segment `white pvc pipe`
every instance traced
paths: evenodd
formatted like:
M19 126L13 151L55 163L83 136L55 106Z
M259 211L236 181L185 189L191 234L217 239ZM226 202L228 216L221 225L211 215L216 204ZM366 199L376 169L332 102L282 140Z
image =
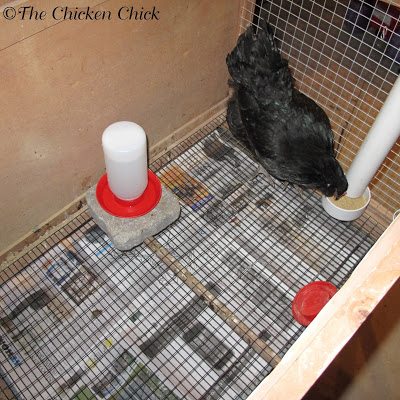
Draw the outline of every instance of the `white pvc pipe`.
M126 121L121 121L112 124L105 129L102 138L102 143L104 154L107 173L108 184L114 195L123 200L133 200L139 197L143 193L147 186L148 181L147 162L147 145L146 134L142 127L135 123Z
M348 185L347 196L353 198L359 197L363 195L368 185L386 157L392 147L396 142L400 134L400 77L398 77L381 109L368 134L351 165L347 174Z

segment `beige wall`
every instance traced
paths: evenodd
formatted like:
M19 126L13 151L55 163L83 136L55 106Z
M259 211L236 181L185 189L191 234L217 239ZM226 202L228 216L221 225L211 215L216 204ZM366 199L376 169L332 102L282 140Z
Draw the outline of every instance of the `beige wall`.
M72 201L97 181L103 170L101 135L107 125L117 120L133 120L144 126L148 134L150 147L178 128L220 101L227 95L227 73L224 58L236 41L239 16L239 0L156 0L128 2L110 0L102 4L100 9L112 11L112 21L65 21L57 23L48 16L44 21L6 21L0 13L0 69L1 73L0 178L1 210L0 251L36 227L40 223ZM126 3L151 9L155 5L160 11L160 21L118 21L116 17L117 10ZM57 4L42 0L35 2L35 8L50 11ZM96 1L63 2L70 5L95 6Z

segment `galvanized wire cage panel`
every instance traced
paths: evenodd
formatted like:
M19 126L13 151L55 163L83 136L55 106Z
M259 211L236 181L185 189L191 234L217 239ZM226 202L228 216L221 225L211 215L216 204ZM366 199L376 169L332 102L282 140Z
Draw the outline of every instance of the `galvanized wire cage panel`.
M323 1L305 0L300 2L289 0L245 0L242 11L241 26L242 31L250 24L258 25L259 18L263 18L271 24L280 45L282 55L288 60L299 90L316 101L328 113L335 136L338 158L347 171L368 132L399 73L400 67L400 36L399 9L387 2L368 0L327 0ZM389 216L387 223L391 220L394 212L400 208L400 141L396 142L370 184L375 207Z
M151 165L160 178L180 199L182 209L180 218L157 236L128 252L116 251L107 237L93 222L84 207L68 222L22 256L2 272L0 291L2 304L0 318L2 376L18 399L244 399L273 369L304 329L292 316L291 303L298 290L311 281L328 280L340 288L380 234L382 227L366 213L357 224L339 222L328 217L321 208L318 197L312 192L298 193L293 187L285 187L259 173L258 165L232 137L222 115Z

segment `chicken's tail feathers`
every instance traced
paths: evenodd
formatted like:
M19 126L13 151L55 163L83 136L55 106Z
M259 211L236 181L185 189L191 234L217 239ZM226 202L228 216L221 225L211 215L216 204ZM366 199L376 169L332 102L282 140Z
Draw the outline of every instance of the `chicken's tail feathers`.
M243 34L238 39L237 44L233 50L227 56L226 61L230 75L234 84L245 87L253 92L256 97L265 98L265 93L273 91L275 93L282 92L282 98L290 96L293 88L293 80L286 60L281 57L280 52L276 43L273 31L271 26L263 20L260 20L259 26L249 26Z

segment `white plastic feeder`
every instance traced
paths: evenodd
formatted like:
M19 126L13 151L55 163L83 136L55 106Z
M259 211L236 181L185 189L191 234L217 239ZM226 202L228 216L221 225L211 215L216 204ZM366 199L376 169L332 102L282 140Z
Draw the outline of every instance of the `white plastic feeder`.
M365 205L357 209L348 210L340 207L331 201L331 199L327 197L322 197L322 205L324 209L328 214L337 219L343 221L351 221L356 219L361 216L369 204L371 197L371 193L368 187L367 187L362 197L364 197Z
M371 194L368 185L376 173L400 135L400 77L398 77L393 86L377 117L351 165L347 175L348 184L347 197L351 198L355 198L363 196L366 201L365 206L357 210L348 210L342 209L332 203L330 199L323 197L322 204L327 213L337 219L348 221L358 218L365 210L370 202Z

